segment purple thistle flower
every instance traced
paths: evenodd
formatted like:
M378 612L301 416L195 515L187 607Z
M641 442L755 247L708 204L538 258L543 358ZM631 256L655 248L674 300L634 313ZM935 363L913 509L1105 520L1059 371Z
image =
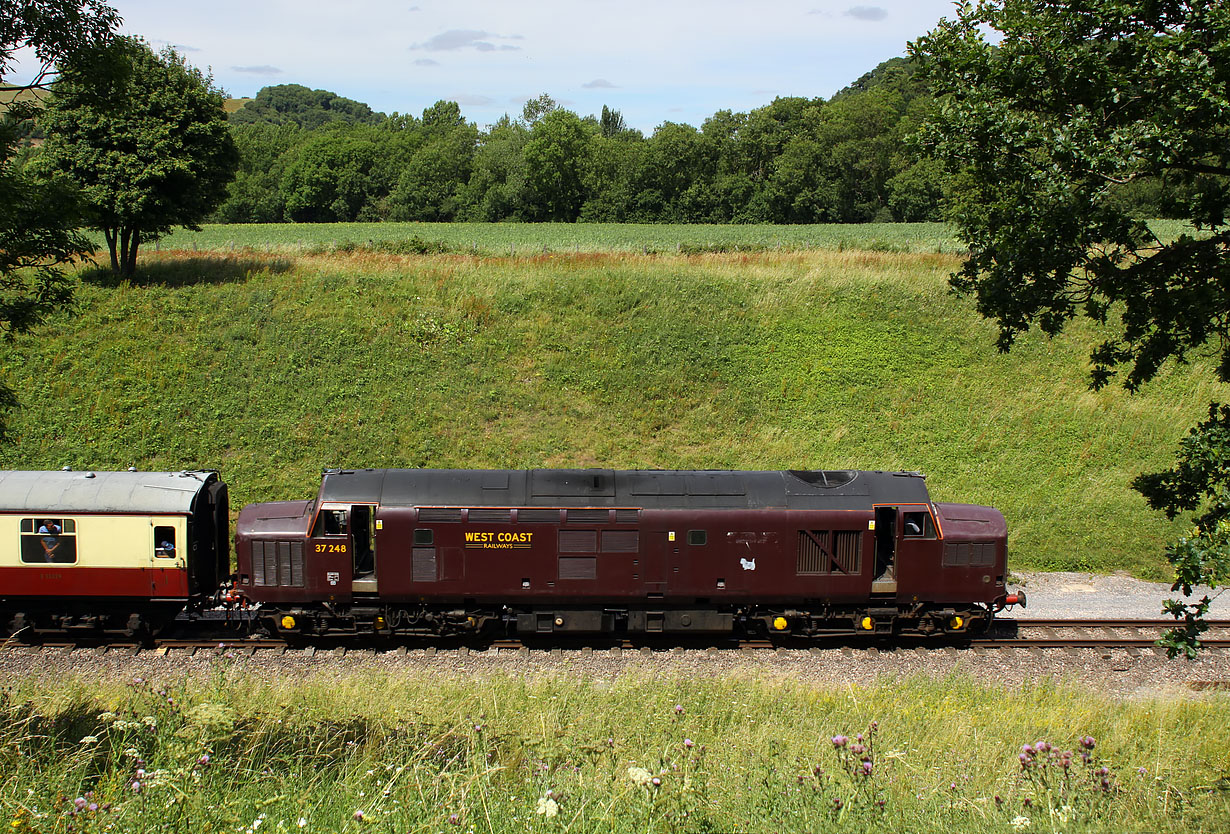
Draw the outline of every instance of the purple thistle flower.
M831 738L832 744L837 748L844 748L848 742L848 738L843 735L838 735Z
M1021 753L1018 757L1019 761L1021 765L1022 769L1027 769L1030 763L1030 758L1026 753Z
M460 825L460 819L459 814L453 812L448 818L448 822L453 825Z
M862 761L862 772L864 776L869 776L872 774L873 766L872 761Z
M98 811L100 806L95 802L90 802L87 807L87 811L94 812Z
M83 797L78 796L74 801L75 808L79 811L84 810L87 806L87 800Z
M1146 776L1148 772L1146 768L1140 766L1137 771L1138 775L1143 777Z
M832 800L834 805L834 810L840 810L843 806L843 801L839 798L835 798Z
M680 704L676 704L674 707L674 712L677 714L682 714L684 711L684 707Z
M197 766L205 766L209 764L210 758L209 754L206 753L201 755L198 759Z
M694 747L694 742L689 738L685 738L682 745L686 748L690 748Z
M1022 746L1022 754L1026 755L1031 756L1035 755L1035 750L1030 744L1026 744Z
M365 818L365 813L361 810L356 810L353 815L353 819L357 821L363 821Z
M655 787L661 787L661 779L658 777L653 777L651 780L651 784Z
M1091 736L1086 736L1079 740L1081 745L1085 750L1090 750L1094 749L1096 743L1094 738Z

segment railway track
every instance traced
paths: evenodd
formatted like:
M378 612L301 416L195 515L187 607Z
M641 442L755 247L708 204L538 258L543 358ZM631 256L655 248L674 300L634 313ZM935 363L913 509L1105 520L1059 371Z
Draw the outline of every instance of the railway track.
M0 645L0 651L53 652L91 651L97 654L191 655L210 653L231 657L301 652L308 656L338 657L350 654L444 654L561 651L569 650L622 652L701 651L720 653L735 650L751 652L797 649L821 650L839 648L845 653L942 650L950 652L1019 649L1034 651L1046 649L1121 649L1136 655L1144 651L1165 652L1155 644L1163 632L1174 626L1174 620L1107 619L1007 619L996 621L988 633L958 640L903 638L892 641L845 637L810 640L793 639L661 640L651 642L611 639L598 639L557 644L504 639L490 640L481 643L450 640L433 643L425 641L328 641L308 646L292 646L280 640L257 638L206 639L167 637L147 643L99 638L49 638L32 644L10 640ZM1230 649L1230 620L1212 620L1201 642L1209 649Z

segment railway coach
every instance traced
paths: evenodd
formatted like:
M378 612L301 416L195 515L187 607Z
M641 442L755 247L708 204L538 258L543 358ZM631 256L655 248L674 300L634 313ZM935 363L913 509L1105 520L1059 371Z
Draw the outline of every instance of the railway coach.
M408 634L580 634L921 635L965 633L985 627L999 609L1025 600L1006 591L1006 525L1002 514L990 507L932 502L921 474L908 472L834 471L394 470L326 470L315 500L251 504L241 511L236 532L237 590L255 605L268 631L285 635Z
M0 610L11 634L81 631L133 635L152 634L186 607L207 605L229 573L229 514L227 487L213 471L156 472L0 471Z

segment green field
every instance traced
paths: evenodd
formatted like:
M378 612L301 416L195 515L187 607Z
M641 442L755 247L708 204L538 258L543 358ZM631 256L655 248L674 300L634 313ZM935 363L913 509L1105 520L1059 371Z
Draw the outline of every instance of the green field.
M210 672L132 683L62 676L48 689L46 680L26 680L0 694L0 805L10 832L321 832L817 832L1224 832L1230 808L1225 785L1230 766L1224 731L1230 704L1225 698L1118 701L1049 681L991 690L962 675L827 688L753 675L696 678L634 670L596 681L552 673L533 681L521 676L326 670L280 674L270 682L258 669L219 658ZM1022 747L1053 744L1021 767Z
M550 253L626 252L646 254L687 254L692 252L834 250L856 249L898 253L960 253L963 249L945 223L895 223L788 225L460 223L347 223L301 224L208 225L198 232L178 230L158 244L159 248L199 251L297 253L331 251L339 248L420 245L426 250L444 249L463 254L510 256ZM1188 228L1179 222L1161 220L1150 224L1159 236L1170 239Z
M3 370L23 402L0 464L11 468L217 467L233 485L233 503L311 496L322 467L466 467L857 468L921 470L938 500L992 503L1008 516L1013 567L1126 571L1148 578L1168 576L1160 549L1186 522L1167 523L1127 487L1134 474L1170 464L1175 443L1224 391L1203 362L1167 370L1137 397L1116 388L1090 393L1085 376L1087 351L1099 334L1082 324L1055 341L1030 334L1007 356L994 353L994 328L948 292L946 279L960 261L947 253L866 251L888 234L883 228L842 227L852 246L682 255L643 255L668 239L699 241L713 234L745 248L762 232L758 227L475 226L479 251L499 251L507 232L540 235L515 255L397 255L363 246L328 252L265 252L252 239L244 252L149 251L138 281L116 285L102 272L86 273L75 312L14 341ZM301 227L326 237L351 229L436 239L468 227ZM935 229L891 229L899 241L920 240ZM555 249L564 234L590 235L572 251ZM234 234L236 226L201 232L216 242ZM264 233L281 247L281 226Z

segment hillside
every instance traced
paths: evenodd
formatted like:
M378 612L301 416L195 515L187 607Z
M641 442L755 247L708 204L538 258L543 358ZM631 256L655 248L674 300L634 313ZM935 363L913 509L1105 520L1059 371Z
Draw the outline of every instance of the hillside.
M83 285L78 312L15 341L4 370L24 404L13 420L14 440L0 452L0 467L217 467L234 484L233 503L309 496L322 466L774 468L844 467L923 470L937 500L993 503L1008 515L1015 566L1129 571L1154 579L1166 575L1159 549L1183 524L1168 524L1126 486L1135 473L1168 465L1175 442L1216 397L1226 397L1200 365L1166 373L1137 398L1116 389L1090 393L1082 371L1092 332L1078 329L1053 342L1031 335L1006 357L993 352L993 328L948 293L945 279L958 263L953 255L823 251L685 256L584 253L528 257L398 256L362 250L310 255L157 255L137 285Z

